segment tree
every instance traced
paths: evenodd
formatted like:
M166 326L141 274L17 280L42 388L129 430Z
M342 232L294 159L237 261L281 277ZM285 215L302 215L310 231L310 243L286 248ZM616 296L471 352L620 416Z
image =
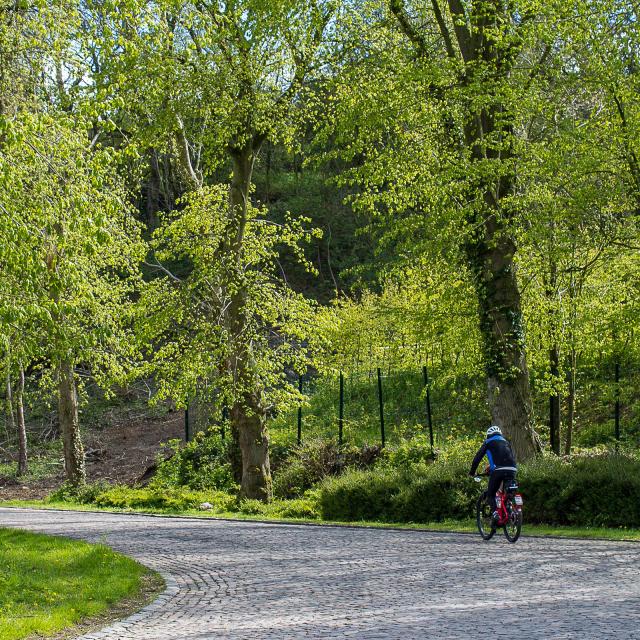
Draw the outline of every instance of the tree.
M8 137L0 153L0 209L4 214L0 219L0 312L4 321L21 329L20 340L27 355L46 360L57 388L59 421L63 439L66 477L74 485L85 481L84 454L80 435L75 367L80 361L89 364L98 383L106 387L111 379L124 375L127 359L133 360L132 342L126 332L128 301L137 281L138 267L144 256L139 227L133 218L111 154L90 148L86 131L65 114L25 114L4 121Z
M532 112L527 129L529 139L539 144L529 144L527 162L521 161L520 181L527 186L520 223L520 266L526 285L527 332L533 343L540 345L540 351L532 353L538 388L550 396L552 450L560 452L560 403L563 393L567 394L567 418L565 452L570 452L575 418L576 382L579 361L588 366L614 334L626 336L628 327L612 321L618 306L634 297L623 277L605 293L602 288L607 279L626 272L629 282L635 277L632 256L637 240L637 185L634 175L635 142L629 132L636 126L635 101L625 90L635 82L634 62L637 40L633 7L620 2L600 2L591 4L589 13L577 11L569 27L562 29L564 64L545 69L547 83L537 109Z
M325 131L323 141L330 137L355 166L344 174L343 181L359 187L352 198L355 205L376 215L397 238L407 229L412 234L397 245L410 261L419 249L436 256L446 247L456 249L453 258L465 266L473 280L484 347L489 405L494 422L506 428L520 458L526 459L540 449L534 430L521 294L517 276L517 233L526 201L527 183L521 180L521 164L529 160L536 139L530 139L528 126L542 107L550 78L565 53L561 33L554 23L573 9L540 3L451 2L411 2L391 0L387 3L373 2L354 10L343 30L345 42L352 44L355 61L341 66L332 90L332 128Z
M208 177L223 166L231 169L228 207L216 256L224 265L226 277L217 283L222 289L215 294L219 300L228 300L221 317L211 318L212 325L218 323L229 345L222 369L233 382L234 393L229 399L233 436L242 453L242 496L269 500L271 487L266 420L270 409L261 375L265 357L251 337L258 318L247 283L246 266L251 263L251 187L255 162L266 140L294 145L300 93L317 62L333 10L333 3L320 0L251 0L224 3L209 1L179 3L168 1L150 3L130 0L120 2L112 13L101 3L89 3L98 16L100 50L110 51L99 80L107 93L117 78L123 90L118 97L142 112L139 117L121 115L128 128L137 130L139 144L171 150L181 173L186 191L197 192L205 187Z

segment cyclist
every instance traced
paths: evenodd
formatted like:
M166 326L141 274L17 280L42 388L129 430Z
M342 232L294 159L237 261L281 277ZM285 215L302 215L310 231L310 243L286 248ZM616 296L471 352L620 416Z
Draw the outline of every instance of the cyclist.
M490 474L487 492L489 502L492 512L493 525L500 521L496 505L496 493L503 481L506 487L509 483L514 481L517 470L515 456L509 442L503 436L500 427L494 425L489 427L486 433L486 439L474 457L469 474L470 476L474 476L480 462L485 455L489 462L489 468Z

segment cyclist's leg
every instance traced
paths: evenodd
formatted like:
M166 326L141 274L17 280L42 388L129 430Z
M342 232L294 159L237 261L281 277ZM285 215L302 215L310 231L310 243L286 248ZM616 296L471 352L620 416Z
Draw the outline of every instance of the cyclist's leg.
M492 513L496 511L497 508L496 503L496 493L499 488L503 478L502 472L495 471L490 474L488 485L487 493L487 497Z
M504 485L505 493L507 488L515 484L516 480L516 474L513 472L507 472L504 478Z

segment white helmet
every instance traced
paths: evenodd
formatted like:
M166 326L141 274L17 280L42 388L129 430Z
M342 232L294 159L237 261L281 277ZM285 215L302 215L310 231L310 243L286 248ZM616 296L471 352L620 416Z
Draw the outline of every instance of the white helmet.
M489 427L486 433L486 437L489 438L492 436L497 435L502 435L502 432L499 426L494 425Z

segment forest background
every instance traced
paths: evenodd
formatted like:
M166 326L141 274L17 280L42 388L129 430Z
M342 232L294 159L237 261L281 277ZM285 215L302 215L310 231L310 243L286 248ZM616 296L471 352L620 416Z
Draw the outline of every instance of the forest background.
M619 0L568 2L276 0L198 1L156 0L2 0L0 11L0 334L6 412L3 455L12 475L29 475L29 452L62 445L67 496L86 484L81 415L131 399L141 387L156 409L190 409L192 443L171 446L172 458L159 461L154 496L182 486L268 502L275 496L306 501L301 511L352 518L411 519L415 500L434 501L433 474L443 474L445 491L457 491L458 473L488 424L500 424L523 462L530 461L530 482L553 474L561 494L571 473L587 496L587 478L604 473L615 495L638 496L640 354L637 348L640 196L637 5ZM349 511L372 481L379 489L367 514ZM570 519L544 503L549 484L540 489L539 520ZM429 488L410 499L400 494L406 475ZM128 490L99 487L86 498L124 496ZM585 508L585 523L594 524L594 508ZM423 518L439 519L447 515L436 509Z

